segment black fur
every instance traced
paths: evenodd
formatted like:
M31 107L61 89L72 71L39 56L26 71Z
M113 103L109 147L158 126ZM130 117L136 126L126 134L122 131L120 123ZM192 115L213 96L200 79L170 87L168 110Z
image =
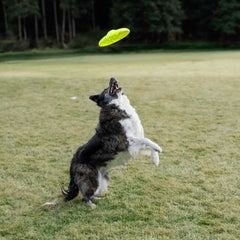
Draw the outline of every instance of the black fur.
M83 202L89 202L94 196L94 194L99 185L98 178L99 170L103 176L108 182L109 178L106 168L107 164L114 159L117 153L122 151L126 151L128 147L128 142L124 131L119 121L129 117L126 112L111 104L111 100L116 97L116 92L112 92L111 90L114 84L116 84L116 80L112 77L108 88L98 95L91 96L90 99L94 101L101 107L98 127L97 125L95 135L84 145L79 147L72 159L70 169L70 182L67 190L62 189L65 201L69 201L77 196L80 190L82 197Z

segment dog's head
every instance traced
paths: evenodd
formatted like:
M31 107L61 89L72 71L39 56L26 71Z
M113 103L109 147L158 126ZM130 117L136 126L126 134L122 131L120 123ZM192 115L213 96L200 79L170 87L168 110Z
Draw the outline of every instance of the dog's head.
M89 97L92 101L96 102L98 106L103 107L107 105L111 104L112 101L119 98L122 94L122 88L118 87L118 83L116 79L115 78L111 78L109 84L108 88L104 89L102 93L101 94L93 95Z

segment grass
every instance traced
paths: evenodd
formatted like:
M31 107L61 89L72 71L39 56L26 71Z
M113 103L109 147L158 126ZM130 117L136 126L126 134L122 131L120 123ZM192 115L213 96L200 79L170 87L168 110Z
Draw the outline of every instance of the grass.
M160 239L183 240L229 240L240 239L240 155L239 151L240 141L240 93L240 51L188 52L168 52L161 51L134 54L100 55L84 55L60 56L27 60L22 59L0 62L0 136L1 140L0 153L0 226L0 239L104 239L155 240ZM97 202L97 208L92 211L78 198L60 207L45 209L40 208L41 204L60 196L60 187L68 184L68 170L71 157L78 146L84 143L93 135L98 116L98 109L87 97L97 93L105 87L112 76L117 77L139 114L145 129L145 135L157 142L163 148L160 165L156 168L147 157L140 157L130 162L126 168L116 167L110 171L111 179L110 191L106 198ZM71 96L78 96L77 101L70 100Z

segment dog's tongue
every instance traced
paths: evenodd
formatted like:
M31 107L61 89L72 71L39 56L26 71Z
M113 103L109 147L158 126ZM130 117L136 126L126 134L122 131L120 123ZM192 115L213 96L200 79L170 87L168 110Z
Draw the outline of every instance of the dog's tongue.
M115 94L118 89L118 84L116 82L113 87L112 93Z
M113 95L117 92L118 88L118 85L116 81L115 83L113 83L110 90L110 94Z

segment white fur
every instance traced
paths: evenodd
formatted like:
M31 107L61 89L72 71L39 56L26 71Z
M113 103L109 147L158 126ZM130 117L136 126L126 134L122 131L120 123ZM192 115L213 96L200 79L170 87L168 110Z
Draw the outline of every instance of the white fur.
M135 158L139 153L146 152L150 147L151 153L151 155L153 163L157 166L159 163L159 159L158 152L162 152L162 150L160 146L151 140L144 137L144 131L140 120L138 115L136 111L131 105L129 100L126 95L123 95L121 90L118 94L118 98L113 100L111 103L116 105L122 110L126 111L126 113L131 117L126 119L120 121L120 122L126 133L127 138L129 143L128 152L129 152L131 156Z
M58 198L56 199L55 199L51 202L47 202L42 205L42 207L53 207L59 205L63 203L63 199L59 198Z
M118 98L112 101L111 103L113 103L126 112L130 117L129 119L121 120L120 122L121 124L124 128L128 137L144 137L144 131L140 120L136 111L130 104L130 102L126 95L122 95L121 91L119 94L118 92Z
M152 150L151 153L152 161L155 165L156 166L160 165L159 164L159 156L157 152Z
M108 183L107 179L103 177L101 171L98 171L98 181L99 185L97 189L94 194L94 196L99 197L97 196L102 196L102 195L105 191L105 194L108 190Z

